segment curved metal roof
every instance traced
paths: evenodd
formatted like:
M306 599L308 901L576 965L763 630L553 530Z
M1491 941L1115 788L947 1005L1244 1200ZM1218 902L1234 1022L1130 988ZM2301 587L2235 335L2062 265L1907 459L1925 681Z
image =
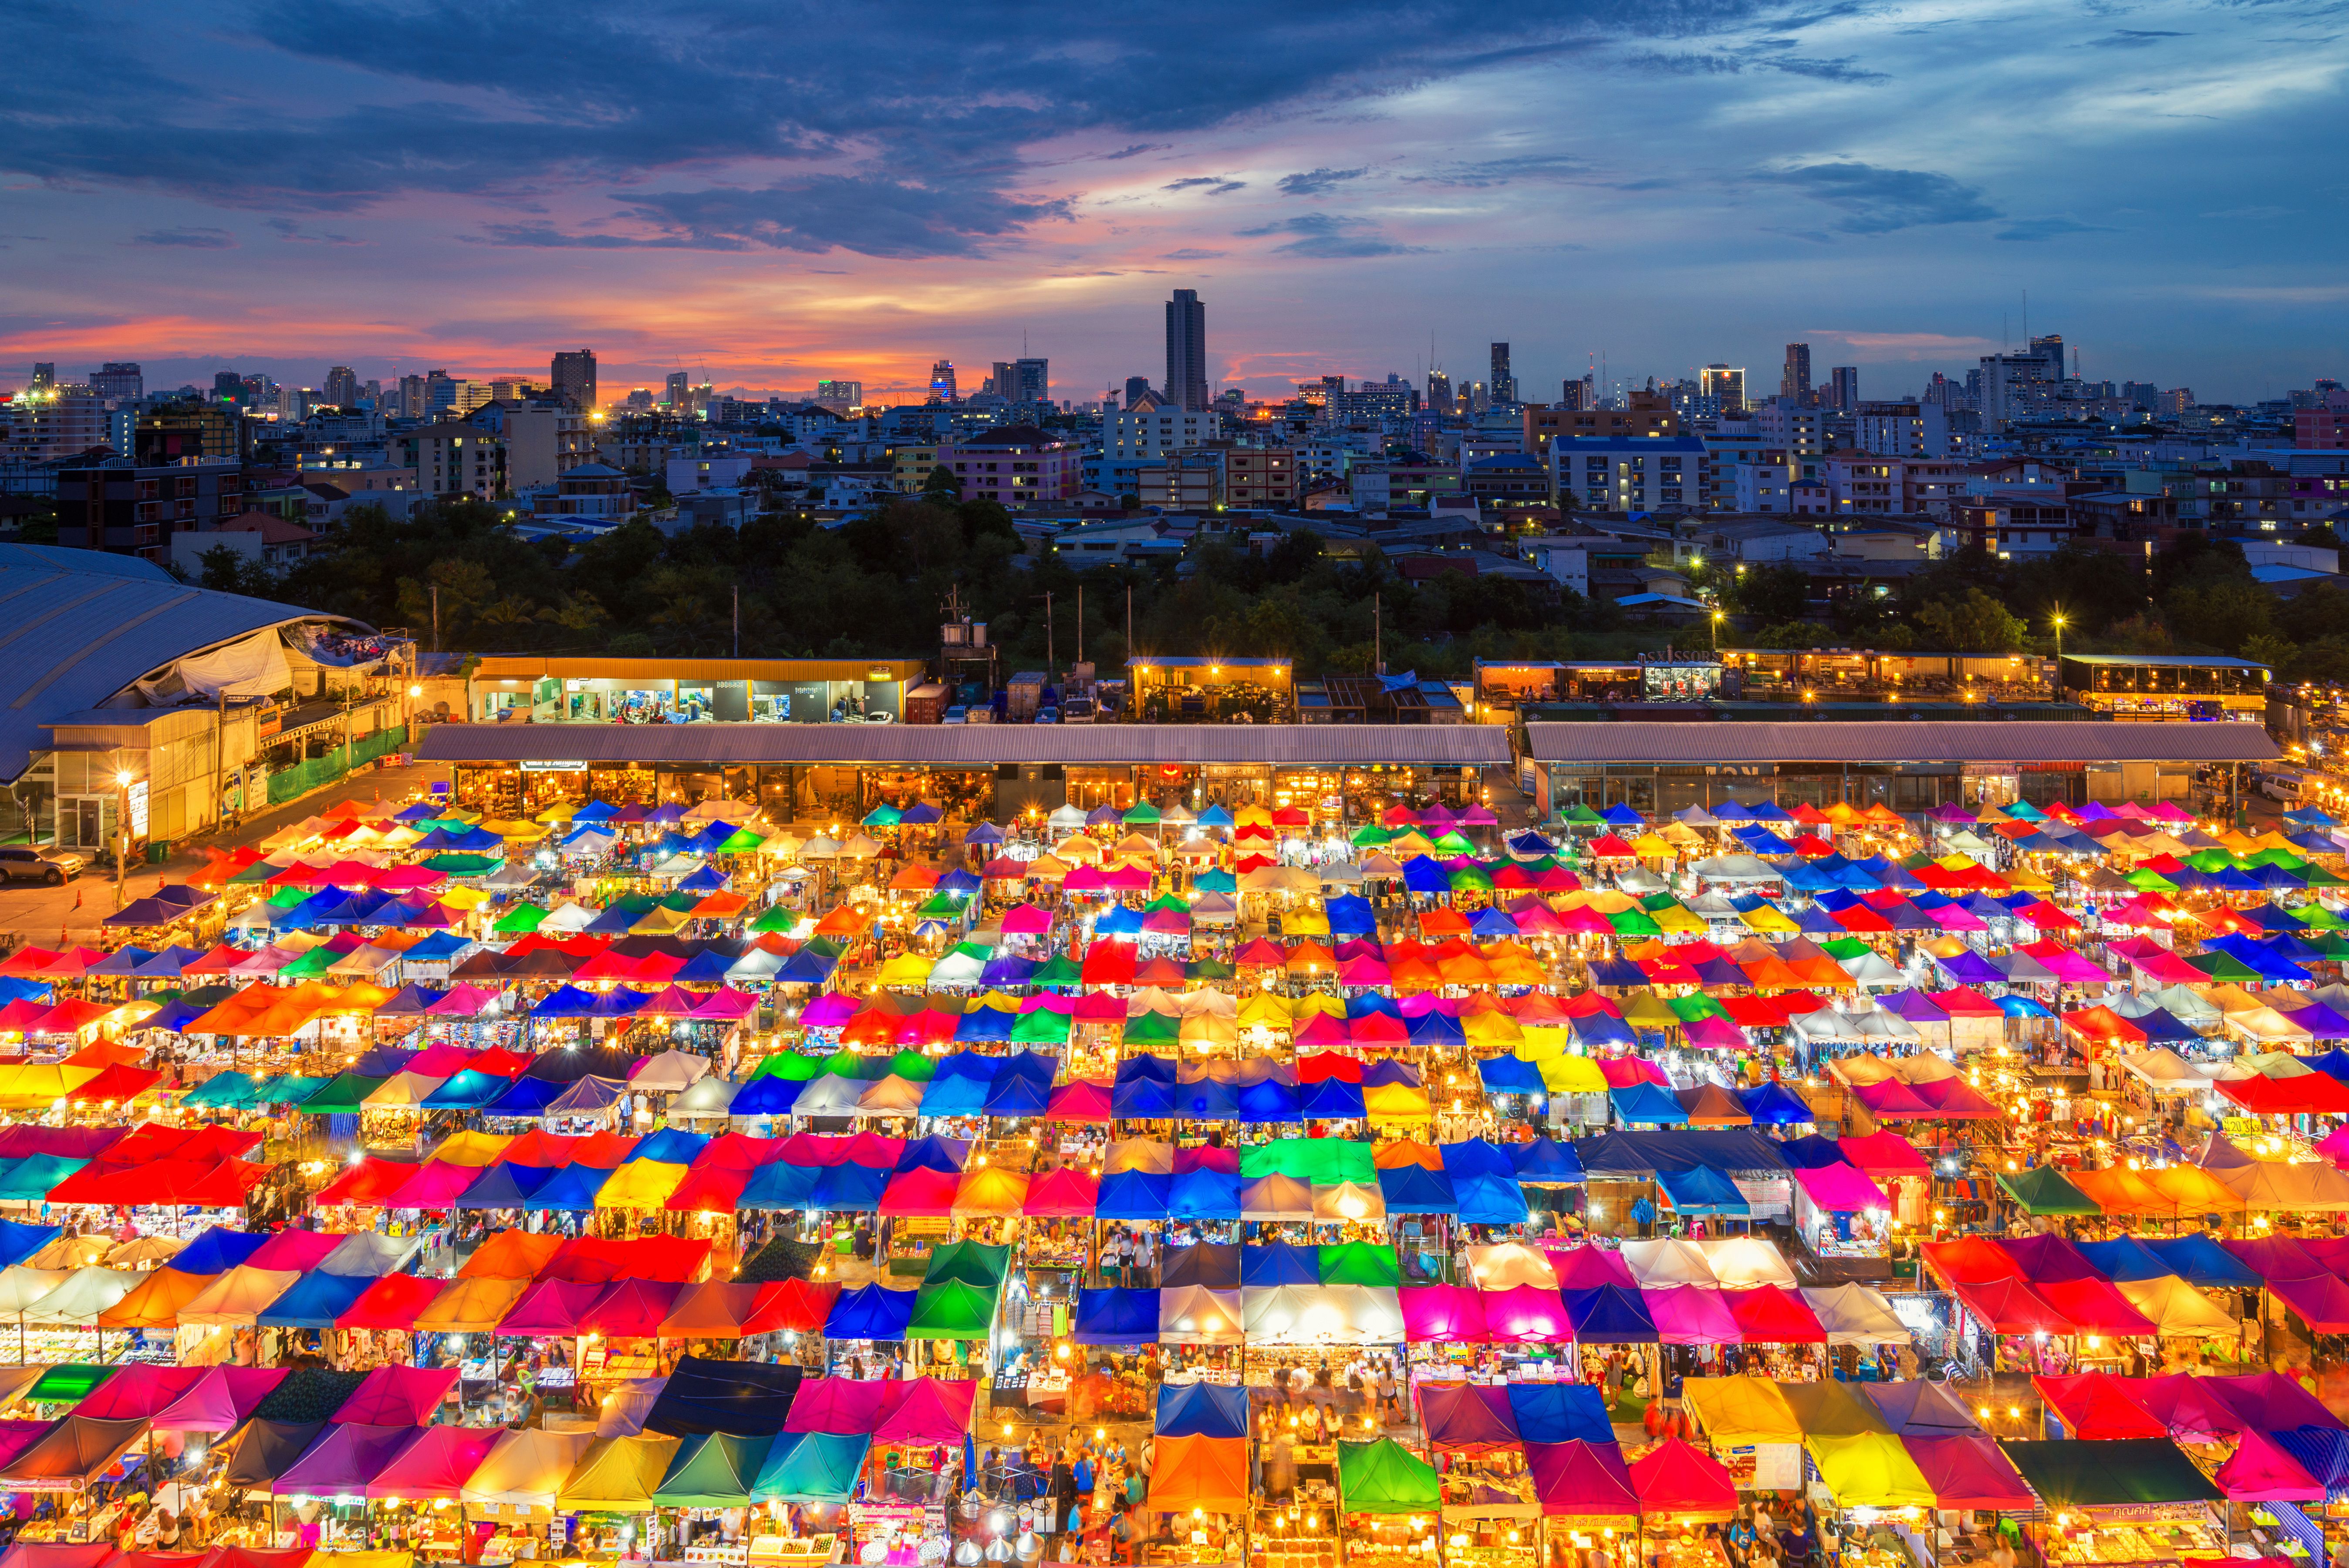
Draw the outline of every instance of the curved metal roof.
M191 587L144 559L63 547L0 545L0 779L14 779L27 768L45 723L61 715L96 708L139 679L178 659L270 626L305 620L347 620L282 603Z

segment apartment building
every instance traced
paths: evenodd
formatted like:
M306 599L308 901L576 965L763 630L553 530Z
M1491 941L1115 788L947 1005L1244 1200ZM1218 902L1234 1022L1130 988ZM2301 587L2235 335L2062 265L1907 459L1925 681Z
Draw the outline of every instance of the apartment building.
M442 420L398 434L390 438L397 466L415 470L422 492L436 497L467 496L485 501L498 499L509 490L504 440L479 426L460 420Z
M1236 508L1287 508L1295 506L1299 497L1297 455L1288 447L1235 447L1224 450L1224 483L1226 504Z
M1104 455L1112 459L1159 459L1176 451L1198 448L1221 435L1221 416L1206 407L1187 408L1174 407L1154 394L1146 394L1133 406L1105 416L1102 441Z
M1614 511L1690 511L1700 505L1709 461L1703 441L1692 436L1626 436L1600 438L1572 437L1553 438L1548 448L1551 494L1559 504Z
M1857 513L1946 516L1966 491L1969 478L1964 465L1954 460L1886 457L1860 451L1833 453L1823 465L1820 477L1836 499L1837 514Z
M244 511L245 482L241 464L234 459L195 459L141 467L126 459L90 467L67 467L57 471L58 543L92 550L137 554L159 562L169 559L174 533L211 528Z
M1627 394L1625 408L1527 406L1521 410L1522 432L1521 451L1539 458L1545 455L1551 442L1561 438L1607 439L1630 437L1661 438L1680 435L1680 423L1666 394L1641 391Z

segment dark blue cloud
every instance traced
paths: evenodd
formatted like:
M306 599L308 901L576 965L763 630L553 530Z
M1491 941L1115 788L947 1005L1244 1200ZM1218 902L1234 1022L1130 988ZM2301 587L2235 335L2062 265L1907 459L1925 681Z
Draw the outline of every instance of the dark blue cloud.
M1405 177L1408 181L1465 188L1487 188L1521 181L1571 180L1589 174L1592 167L1584 160L1562 154L1526 154L1470 160L1441 166L1426 174Z
M1213 195L1227 194L1246 188L1246 181L1230 180L1218 176L1195 176L1180 179L1160 187L1169 192L1195 189L1204 189L1206 194Z
M2113 232L2109 226L2087 223L2063 217L2045 218L2014 221L1994 232L1993 239L2004 242L2043 242L2071 234Z
M64 185L162 191L222 205L284 213L357 211L410 193L450 193L578 215L577 201L620 190L603 214L507 220L491 233L499 242L846 248L880 255L961 254L1058 211L1020 196L1026 147L1093 132L1123 133L1115 157L1134 157L1233 120L1396 93L1468 72L1630 38L1740 24L1763 0L1678 0L1661 10L1623 0L1375 0L1338 11L1273 12L1237 0L1201 0L1183 24L1071 0L978 9L888 0L846 9L798 0L750 10L683 0L575 0L556 26L523 0L228 0L196 26L178 10L84 8L61 0L26 0L11 12L12 43L43 68L19 74L0 110L0 170ZM833 204L805 222L786 209L801 193L843 197L861 188L874 199L872 235ZM843 184L814 187L774 165L801 164ZM931 216L906 211L909 191L928 196Z
M1287 175L1278 181L1278 189L1283 195L1297 196L1320 195L1343 183L1363 178L1370 170L1365 167L1340 170L1321 167L1311 170Z
M2148 47L2167 39L2189 36L2186 33L2174 31L2118 29L2104 36L2086 41L2086 46L2106 48L2138 48Z
M1881 168L1858 161L1814 164L1760 175L1763 181L1785 185L1845 212L1836 228L1843 233L1870 235L1887 233L1911 227L1985 222L2001 216L1979 190L1936 171Z
M1369 221L1316 212L1282 220L1238 232L1241 237L1265 237L1282 234L1297 236L1287 243L1272 247L1272 253L1319 259L1357 259L1417 253L1421 248L1394 243L1377 235Z
M144 231L134 235L132 242L140 245L212 250L236 248L237 241L230 232L217 228L197 227Z

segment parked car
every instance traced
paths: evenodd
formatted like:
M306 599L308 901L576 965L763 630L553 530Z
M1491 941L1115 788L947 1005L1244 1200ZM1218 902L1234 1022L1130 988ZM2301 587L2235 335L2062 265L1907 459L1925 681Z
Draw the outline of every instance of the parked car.
M1037 724L1058 724L1061 720L1060 711L1056 707L1047 706L1039 708L1036 712L1033 722Z
M79 851L58 847L0 846L0 880L37 882L55 886L82 873L90 864L88 857Z
M963 706L946 707L938 722L947 725L960 725L966 723L967 710Z

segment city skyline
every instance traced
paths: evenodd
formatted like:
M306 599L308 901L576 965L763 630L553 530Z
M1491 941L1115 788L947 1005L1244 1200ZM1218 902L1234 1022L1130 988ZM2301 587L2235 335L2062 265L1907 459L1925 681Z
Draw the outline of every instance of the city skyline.
M122 29L67 10L31 14L20 44L37 67L8 108L10 310L0 315L0 382L22 386L35 359L77 375L107 359L141 360L154 387L203 381L226 365L314 386L334 364L376 378L417 372L542 375L554 350L595 345L607 398L683 369L722 388L803 394L827 377L910 398L940 357L979 376L1027 340L1069 400L1161 373L1164 298L1190 287L1210 305L1209 382L1268 394L1326 374L1425 380L1429 340L1456 384L1477 377L1490 342L1510 341L1517 380L1537 400L1602 352L1615 381L1675 377L1723 360L1771 388L1785 342L1809 341L1818 365L1857 365L1868 395L1904 393L2024 339L2024 328L2064 333L2089 377L2189 386L2208 400L2254 401L2337 370L2349 298L2328 259L2342 220L2272 150L2340 98L2349 46L2292 5L2237 13L2172 0L2044 13L2012 5L1812 8L1718 0L1661 18L1629 8L1370 8L1328 23L1206 15L1179 35L1076 12L1014 28L905 5L881 18L717 17L689 7L587 8L558 36L510 15L421 5L396 29L349 4L289 10L258 0L192 27L172 12Z

